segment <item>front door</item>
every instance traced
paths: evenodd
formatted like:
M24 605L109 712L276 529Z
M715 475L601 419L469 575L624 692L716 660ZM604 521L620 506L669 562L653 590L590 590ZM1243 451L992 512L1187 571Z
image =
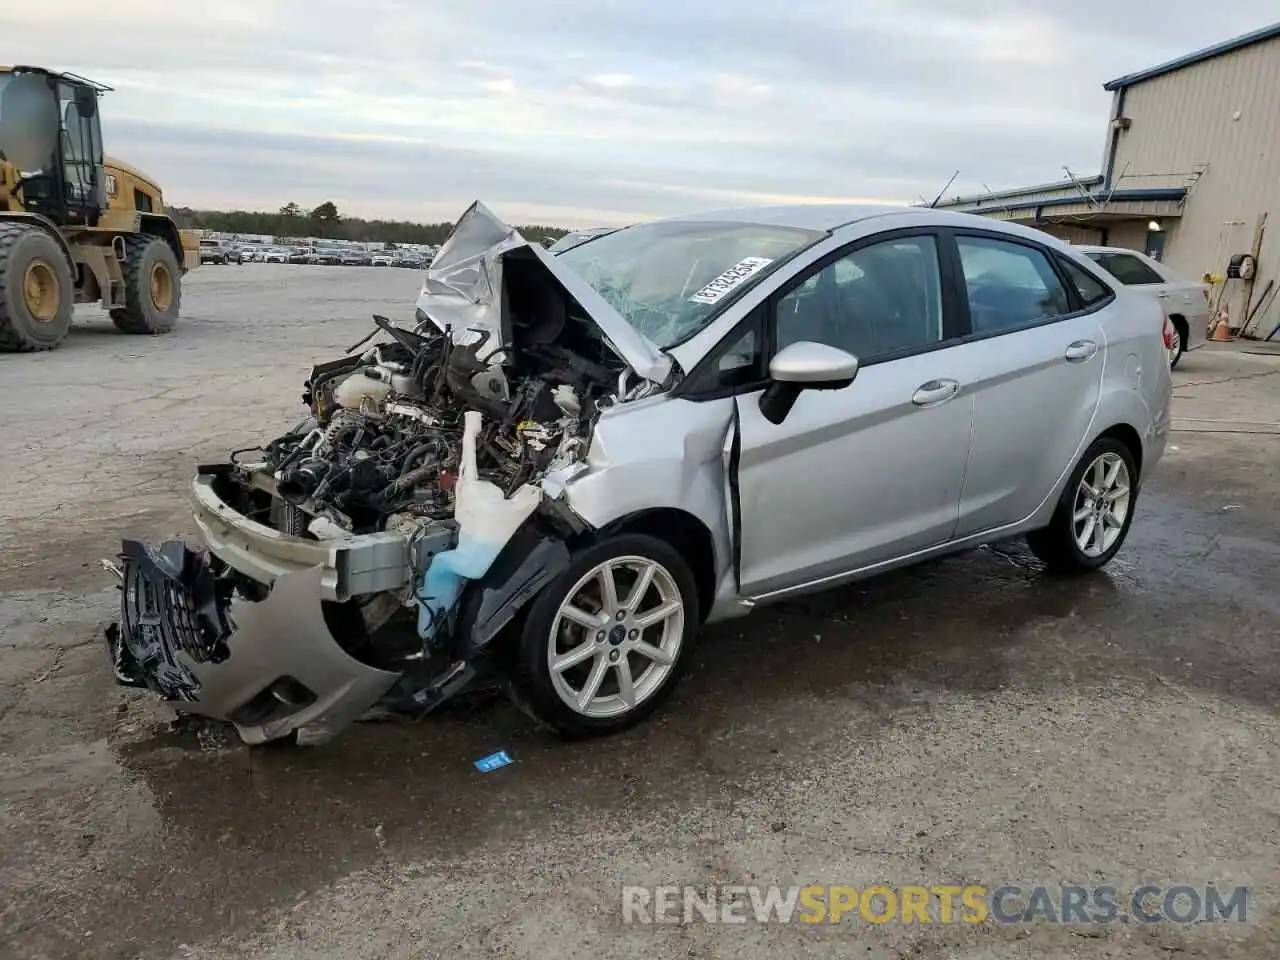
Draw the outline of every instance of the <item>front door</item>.
M857 355L862 366L853 384L838 391L804 391L782 424L769 423L758 408L761 391L738 395L739 445L740 585L744 597L760 597L888 561L950 540L954 532L970 431L972 401L952 368L953 317L942 292L938 240L928 233L867 240L818 266L771 302L774 351L796 341L818 341Z

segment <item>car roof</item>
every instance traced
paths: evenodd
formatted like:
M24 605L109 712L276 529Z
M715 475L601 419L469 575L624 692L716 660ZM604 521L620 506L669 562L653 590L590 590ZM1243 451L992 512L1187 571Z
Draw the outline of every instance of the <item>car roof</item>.
M1142 256L1141 252L1126 248L1096 245L1076 245L1076 249L1086 253L1116 253Z

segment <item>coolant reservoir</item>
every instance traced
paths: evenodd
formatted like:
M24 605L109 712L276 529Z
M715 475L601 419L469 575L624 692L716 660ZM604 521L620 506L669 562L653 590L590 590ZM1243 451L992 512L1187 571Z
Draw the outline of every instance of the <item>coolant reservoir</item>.
M342 407L358 411L370 408L379 408L392 389L392 385L366 376L358 372L344 379L334 392L335 402Z
M418 630L421 636L428 639L434 635L441 619L457 599L464 580L475 580L483 576L506 544L540 503L541 489L530 484L523 485L507 498L500 487L478 477L476 444L483 416L474 410L464 414L463 448L459 474L455 486L455 519L458 523L457 546L438 554L432 561L418 590L419 606Z

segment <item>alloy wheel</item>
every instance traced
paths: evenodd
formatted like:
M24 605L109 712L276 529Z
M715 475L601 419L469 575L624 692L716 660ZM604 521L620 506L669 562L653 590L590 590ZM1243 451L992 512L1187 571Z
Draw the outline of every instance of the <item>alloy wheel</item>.
M603 562L586 572L566 594L553 619L547 651L547 660L554 689L562 701L577 714L593 718L617 717L634 709L661 689L674 666L680 651L685 625L685 604L674 577L662 564L643 556L619 556Z
M1121 534L1128 516L1131 500L1130 475L1124 460L1115 452L1107 452L1098 456L1085 471L1078 486L1073 506L1072 531L1078 548L1088 557L1095 558L1103 555L1114 546Z
M1169 333L1166 339L1166 347L1169 361L1171 366L1176 362L1180 355L1182 349L1180 333L1175 324L1170 324L1170 328Z

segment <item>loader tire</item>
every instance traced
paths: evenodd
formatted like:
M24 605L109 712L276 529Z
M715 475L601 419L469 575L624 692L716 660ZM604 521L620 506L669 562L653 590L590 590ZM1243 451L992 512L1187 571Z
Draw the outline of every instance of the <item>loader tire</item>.
M144 234L126 239L126 256L124 268L126 307L110 310L111 319L120 330L128 334L157 335L169 333L176 323L180 308L181 294L180 272L177 258L166 241L160 237Z
M62 249L52 236L43 229L20 222L0 222L0 352L23 352L49 350L58 346L70 331L74 305L74 288L70 265Z

